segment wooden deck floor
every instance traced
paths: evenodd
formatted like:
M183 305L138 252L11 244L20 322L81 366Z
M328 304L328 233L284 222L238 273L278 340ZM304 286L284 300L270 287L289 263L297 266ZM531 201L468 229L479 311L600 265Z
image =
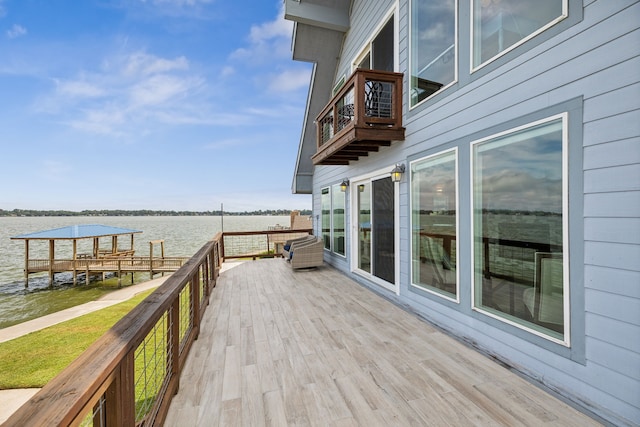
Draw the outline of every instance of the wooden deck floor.
M458 426L480 425L529 426L556 425L581 427L599 424L486 357L440 332L433 327L362 287L330 267L293 272L283 259L246 262L223 272L205 316L199 338L194 344L181 378L180 388L171 405L165 426L284 426L288 425L335 426Z

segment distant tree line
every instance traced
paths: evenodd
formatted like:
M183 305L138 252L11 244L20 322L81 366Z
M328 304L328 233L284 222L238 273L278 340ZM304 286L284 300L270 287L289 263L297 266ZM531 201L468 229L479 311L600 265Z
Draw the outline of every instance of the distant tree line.
M287 209L247 211L241 212L231 212L218 210L208 211L185 211L163 210L86 210L78 211L56 210L34 210L20 209L6 210L0 209L0 217L19 217L64 216L221 216L222 214L226 216L288 216L292 211ZM299 210L301 215L311 215L311 210Z

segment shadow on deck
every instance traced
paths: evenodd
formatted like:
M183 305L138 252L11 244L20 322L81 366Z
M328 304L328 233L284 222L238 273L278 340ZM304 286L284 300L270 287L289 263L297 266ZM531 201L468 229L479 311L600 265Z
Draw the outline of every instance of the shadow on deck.
M338 271L328 266L306 271L293 271L283 259L244 262L231 268L226 264L202 322L199 338L193 345L180 379L180 390L171 403L165 426L195 425L227 426L238 425L401 426L408 425L452 426L483 425L540 425L587 426L600 424L481 354L459 342L351 280Z

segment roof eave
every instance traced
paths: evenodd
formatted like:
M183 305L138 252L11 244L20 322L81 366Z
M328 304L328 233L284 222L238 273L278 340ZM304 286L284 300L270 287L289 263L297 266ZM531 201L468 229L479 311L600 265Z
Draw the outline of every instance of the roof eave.
M316 129L314 120L330 99L330 89L333 83L345 33L349 27L349 14L350 2L342 0L337 2L329 0L319 0L313 3L293 0L285 0L285 18L295 21L292 48L294 60L315 63L310 83L305 114L292 185L292 194L312 194L313 175L314 167L310 157L316 152Z

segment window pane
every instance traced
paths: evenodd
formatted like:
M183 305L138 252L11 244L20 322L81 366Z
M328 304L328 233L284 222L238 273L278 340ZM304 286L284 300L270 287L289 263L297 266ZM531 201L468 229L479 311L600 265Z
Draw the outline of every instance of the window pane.
M322 219L321 217L322 231L322 237L324 242L324 246L327 250L331 248L330 230L331 224L331 196L329 188L322 189L321 201Z
M501 317L562 340L564 331L563 297L568 284L564 283L563 264L563 149L562 120L558 119L501 137L477 144L473 148L474 173L473 177L475 305Z
M371 184L367 182L358 185L358 228L359 232L358 247L358 268L367 272L371 272L371 194Z
M333 252L341 255L345 255L345 193L341 190L340 185L334 185L332 188L332 219L333 243L332 248Z
M385 25L383 28L373 41L371 46L373 67L374 70L387 71L394 72L394 21L393 16Z
M413 0L411 6L411 106L415 105L455 80L455 58L456 54L455 43L456 17L454 0L435 0L429 1Z
M473 66L477 66L492 58L531 35L563 15L563 0L474 0L474 15L473 35L474 55Z
M372 181L372 198L373 202L372 221L372 249L373 263L372 274L390 283L395 284L395 234L394 185L390 177Z
M455 298L457 293L456 257L457 245L457 231L456 156L454 151L411 164L412 200L412 224L413 228L412 245L413 284L438 293Z

